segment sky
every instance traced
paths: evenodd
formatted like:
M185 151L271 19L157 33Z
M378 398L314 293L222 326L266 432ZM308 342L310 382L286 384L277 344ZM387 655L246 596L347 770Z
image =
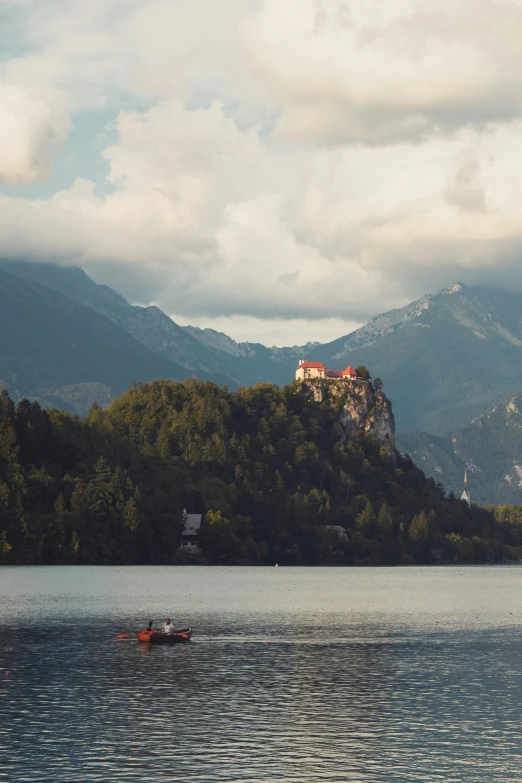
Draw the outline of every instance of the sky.
M135 304L159 306L179 323L215 328L237 339L289 345L338 338L377 314L459 281L468 284L492 284L522 291L522 0L248 0L0 0L0 256L82 266L97 282L109 284Z

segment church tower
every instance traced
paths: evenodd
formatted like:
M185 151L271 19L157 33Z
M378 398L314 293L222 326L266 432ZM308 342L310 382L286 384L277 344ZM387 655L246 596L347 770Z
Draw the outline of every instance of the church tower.
M470 507L471 503L470 494L468 488L467 474L467 470L465 467L464 478L464 487L463 492L461 496L461 500L464 500Z

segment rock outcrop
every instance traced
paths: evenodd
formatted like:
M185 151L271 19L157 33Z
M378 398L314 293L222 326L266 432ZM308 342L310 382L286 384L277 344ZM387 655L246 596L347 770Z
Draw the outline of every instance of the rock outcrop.
M311 397L318 403L328 403L340 406L337 422L339 437L342 443L346 442L359 431L373 434L386 449L391 457L395 458L396 451L395 440L395 423L390 402L381 390L375 388L370 380L363 380L351 381L344 379L313 379L300 384L301 392Z

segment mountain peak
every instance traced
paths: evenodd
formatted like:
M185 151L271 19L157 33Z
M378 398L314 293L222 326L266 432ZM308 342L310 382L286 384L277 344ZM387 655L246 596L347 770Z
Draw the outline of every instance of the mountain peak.
M462 283L457 282L443 289L438 293L441 295L448 295L459 292L466 288Z

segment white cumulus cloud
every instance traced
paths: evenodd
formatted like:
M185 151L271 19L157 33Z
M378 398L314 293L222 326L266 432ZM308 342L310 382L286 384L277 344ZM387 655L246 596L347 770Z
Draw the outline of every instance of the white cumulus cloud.
M59 97L54 94L43 94L12 85L0 82L0 180L10 184L30 182L43 178L50 173L52 156L56 146L65 140L68 124L60 105Z
M10 185L34 181L48 174L53 151L66 135L68 114L79 130L90 111L102 107L113 115L98 155L108 169L104 183L84 175L47 198L33 199L6 189L0 199L0 255L77 263L139 304L157 304L183 322L201 323L253 339L257 323L261 340L285 334L292 343L338 336L338 330L459 279L466 283L494 282L521 289L522 117L522 5L514 0L439 0L264 0L176 3L166 0L71 0L65 12L59 0L27 0L15 4L24 22L26 51L4 59L0 72L8 88L0 93L0 177Z
M522 55L522 7L516 2L499 3L495 0L441 0L435 4L425 0L315 0L265 0L260 10L242 24L244 49L256 76L273 98L280 101L284 109L278 131L284 136L326 144L362 143L379 145L408 140L415 141L436 133L447 133L464 126L485 124L518 116L522 109L522 77L518 64Z

